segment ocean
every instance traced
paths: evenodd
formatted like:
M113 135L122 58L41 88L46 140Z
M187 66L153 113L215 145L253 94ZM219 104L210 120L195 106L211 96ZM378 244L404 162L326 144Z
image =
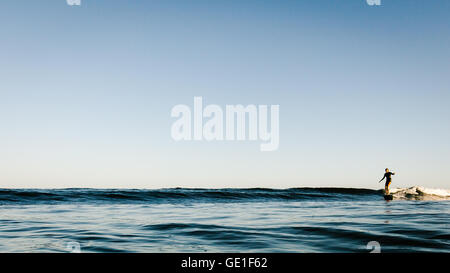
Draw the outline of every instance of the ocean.
M450 191L414 187L402 189L391 189L395 200L385 201L381 190L341 188L310 188L274 189L257 188L245 189L191 189L179 188L152 190L130 189L0 189L0 252L201 252L305 252L309 253L362 252L450 252Z

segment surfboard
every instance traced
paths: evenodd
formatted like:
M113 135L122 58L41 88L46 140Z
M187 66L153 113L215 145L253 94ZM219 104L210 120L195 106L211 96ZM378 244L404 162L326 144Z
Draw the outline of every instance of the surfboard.
M391 194L387 194L389 195L384 195L384 199L387 200L393 200L393 195Z

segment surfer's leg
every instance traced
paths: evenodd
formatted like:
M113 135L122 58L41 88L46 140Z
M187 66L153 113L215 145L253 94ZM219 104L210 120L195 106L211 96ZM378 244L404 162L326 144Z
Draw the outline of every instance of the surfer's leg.
M386 182L385 187L385 194L388 195L389 193L389 186L391 182Z

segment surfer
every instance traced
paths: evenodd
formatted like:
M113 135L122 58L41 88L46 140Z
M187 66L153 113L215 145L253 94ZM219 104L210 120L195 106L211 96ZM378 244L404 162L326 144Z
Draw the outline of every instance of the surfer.
M385 188L385 194L388 195L389 193L389 185L390 185L392 180L391 179L391 175L395 175L396 174L392 172L391 173L387 167L385 170L385 173L383 177L379 182L379 183L385 179L386 177Z

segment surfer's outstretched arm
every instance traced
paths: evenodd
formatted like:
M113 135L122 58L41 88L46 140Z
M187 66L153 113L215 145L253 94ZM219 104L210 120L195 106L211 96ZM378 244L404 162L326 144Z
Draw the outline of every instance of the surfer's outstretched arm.
M386 173L381 180L380 179L379 183L385 179L386 175Z

